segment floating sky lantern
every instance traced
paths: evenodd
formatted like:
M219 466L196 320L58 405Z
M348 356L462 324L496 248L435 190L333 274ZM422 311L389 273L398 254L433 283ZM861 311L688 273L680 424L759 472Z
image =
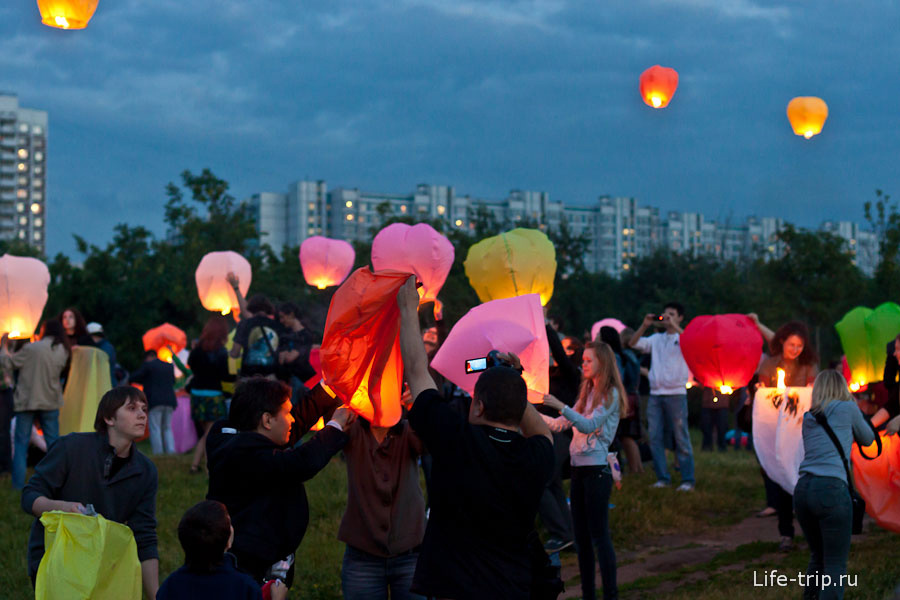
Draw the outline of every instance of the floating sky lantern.
M63 29L83 29L87 26L97 7L99 0L37 0L43 24L51 27Z
M657 109L666 107L671 100L678 86L678 73L673 69L656 65L649 68L642 73L640 77L640 90L641 96L645 103L650 106Z
M233 311L237 312L240 307L231 285L226 279L229 272L234 273L239 279L239 289L242 295L246 296L250 286L252 275L251 267L248 261L238 253L230 251L210 252L204 256L196 270L195 277L198 293L202 304L205 309L226 315Z
M48 298L47 290L50 280L50 276L47 266L37 258L21 257L5 254L0 259L0 334L7 333L11 339L31 338L37 326Z
M866 307L857 307L848 312L834 327L839 335L851 376L848 380L851 391L860 391L868 384L882 380L887 344L900 333L900 307L891 301L880 305L873 310Z
M483 240L470 247L464 264L466 276L482 302L536 293L540 295L542 305L546 305L552 297L556 270L555 248L543 232L532 229L519 228Z
M693 318L680 337L681 351L687 364L694 376L702 385L718 389L721 393L730 394L735 389L747 385L757 368L761 356L763 339L758 329L748 316L737 314L723 314L721 315L704 315Z
M334 293L328 312L320 355L324 381L348 407L375 426L390 427L398 422L402 413L400 401L402 390L403 367L399 339L400 317L396 297L400 288L409 278L409 274L390 271L373 273L366 267L355 271Z
M179 328L169 323L168 322L149 330L142 336L142 340L145 351L150 350L155 350L160 360L172 363L172 355L180 352L186 348L187 344L187 337L185 332Z
M452 243L444 236L427 224L421 223L412 226L402 223L394 223L381 230L374 238L371 252L373 271L392 270L414 274L422 285L418 288L421 303L435 302L435 313L439 314L441 307L437 297L453 264L455 252Z
M821 132L828 115L828 105L819 97L796 97L791 100L787 107L787 115L795 134L809 139Z
M307 283L321 289L331 286L340 285L347 277L352 269L355 258L355 252L351 244L343 240L331 239L321 236L315 236L305 239L300 248L299 258L304 276Z
M465 364L468 359L484 357L492 350L515 353L519 358L524 369L523 376L527 386L529 400L534 403L543 403L543 396L549 391L549 350L539 294L529 294L522 296L491 301L473 308L456 323L432 361L431 366L460 388L473 395L475 384L481 373L466 373Z

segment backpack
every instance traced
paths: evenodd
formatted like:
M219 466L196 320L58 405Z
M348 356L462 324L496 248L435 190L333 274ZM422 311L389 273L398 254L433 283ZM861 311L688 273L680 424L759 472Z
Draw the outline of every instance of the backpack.
M248 346L245 350L242 363L242 374L247 375L259 374L268 375L276 372L277 360L277 354L275 350L278 346L279 338L277 332L271 328L260 325L251 331L248 337Z

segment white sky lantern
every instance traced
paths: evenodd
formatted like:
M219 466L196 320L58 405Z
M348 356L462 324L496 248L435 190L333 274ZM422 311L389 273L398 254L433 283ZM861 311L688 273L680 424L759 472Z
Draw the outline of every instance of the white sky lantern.
M31 337L39 322L48 298L48 287L50 280L49 270L45 264L36 258L14 256L7 254L0 257L0 332L9 334L9 338L18 339Z
M246 296L250 286L252 273L250 264L244 257L234 251L222 251L207 253L201 261L195 273L195 278L199 297L204 308L213 311L226 315L239 309L238 301L231 286L226 279L229 272L234 273L239 279L239 289L242 295Z

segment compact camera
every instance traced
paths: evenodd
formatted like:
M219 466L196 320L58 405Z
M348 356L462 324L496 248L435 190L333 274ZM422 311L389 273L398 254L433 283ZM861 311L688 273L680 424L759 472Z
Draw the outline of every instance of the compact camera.
M499 351L493 350L485 357L465 360L465 373L469 374L483 371L494 366L506 366L513 367L510 363L499 356Z

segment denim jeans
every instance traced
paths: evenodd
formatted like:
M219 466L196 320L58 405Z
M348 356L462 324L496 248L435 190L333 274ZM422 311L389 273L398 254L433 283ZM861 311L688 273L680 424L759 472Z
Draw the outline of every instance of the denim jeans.
M612 476L608 466L589 466L585 467L572 467L571 484L571 508L579 570L581 577L582 598L596 598L595 565L595 548L599 564L603 589L603 600L612 600L618 597L616 577L616 558L611 539L609 524L609 502L612 486Z
M821 586L807 586L804 590L804 599L839 599L843 597L843 587L839 578L845 574L851 541L852 509L848 486L841 479L802 474L794 490L794 505L799 523L810 548L811 554L807 570L807 575L820 574L829 575L831 584L822 591Z
M176 452L173 431L171 426L172 416L174 408L170 406L158 406L153 408L149 412L149 430L151 446L151 450L153 454L173 454Z
M40 423L48 449L59 438L59 410L50 411L24 411L15 413L16 421L14 437L14 450L12 474L12 484L17 490L24 487L29 444L31 437L32 426L36 418Z
M424 600L424 597L410 592L419 552L411 552L388 558L379 557L347 545L343 559L341 578L343 597L347 600L387 600L389 590L391 600Z
M693 455L688 426L688 417L687 398L686 394L676 395L655 395L651 394L648 401L648 424L652 456L654 469L658 480L670 483L671 479L666 463L664 440L664 423L670 422L675 438L676 452L680 470L682 483L695 483Z

